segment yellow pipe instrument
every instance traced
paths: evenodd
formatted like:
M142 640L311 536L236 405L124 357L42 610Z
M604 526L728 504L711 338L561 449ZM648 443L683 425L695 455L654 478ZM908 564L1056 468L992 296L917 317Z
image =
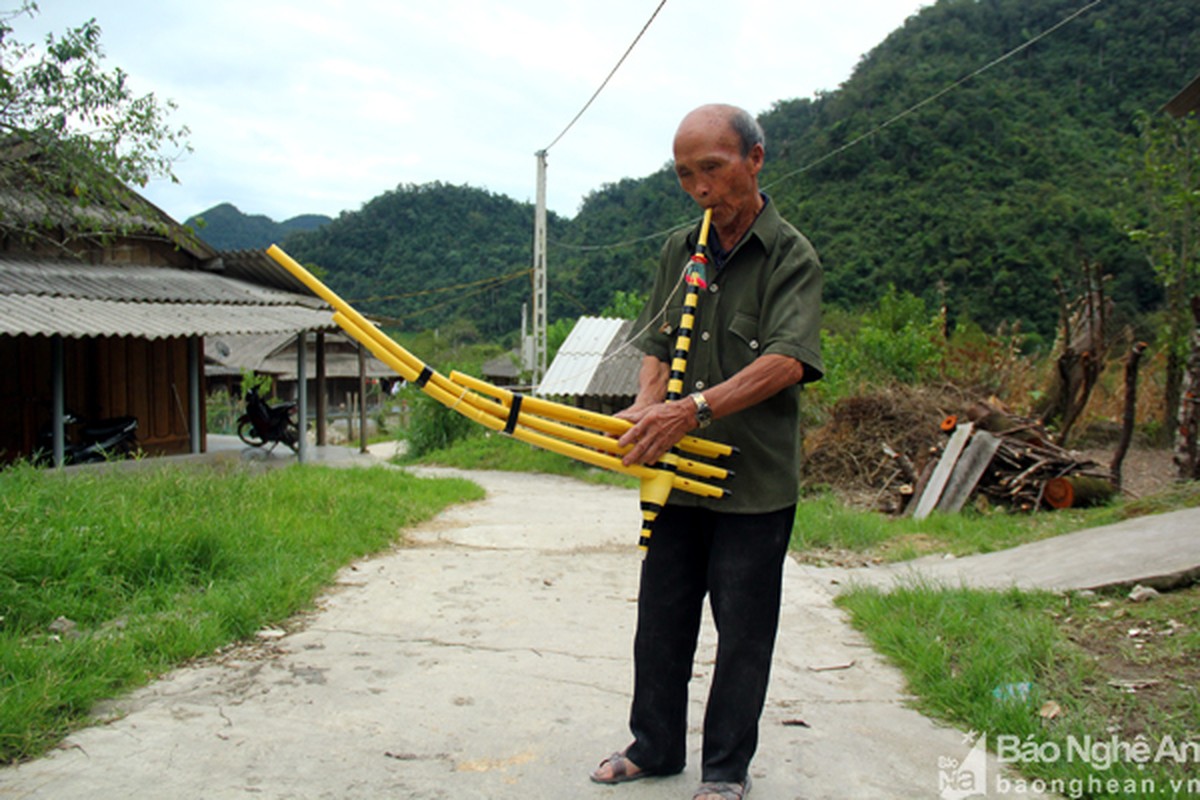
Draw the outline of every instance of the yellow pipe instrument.
M334 309L333 321L402 377L447 407L473 421L527 443L605 469L637 477L640 481L643 506L649 500L661 506L673 488L708 497L723 497L726 493L724 489L679 475L680 471L703 478L720 479L727 477L728 471L705 463L673 457L656 466L623 465L620 458L629 448L619 448L614 437L632 426L624 420L536 398L520 396L457 372L448 379L428 366L380 330L275 244L266 253ZM717 457L734 452L731 447L688 436L680 448L703 457Z
M684 280L687 286L682 313L671 363L666 402L680 401L683 395L683 386L700 291L707 286L704 269L708 262L707 251L707 241L711 227L712 209L708 208L704 212L696 248L685 268ZM639 540L639 546L644 552L648 547L654 523L668 496L660 490L650 497L643 491L641 501L643 524ZM672 464L678 464L678 455L673 451L662 458L670 470Z

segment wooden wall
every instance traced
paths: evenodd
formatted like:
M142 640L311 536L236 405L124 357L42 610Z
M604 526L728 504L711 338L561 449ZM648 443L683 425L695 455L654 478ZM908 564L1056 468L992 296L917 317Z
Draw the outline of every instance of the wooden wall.
M63 340L65 409L86 418L101 418L130 415L138 418L138 443L150 456L190 452L188 370L188 339L180 338L154 340L106 337ZM9 462L30 455L36 446L38 432L51 424L53 386L51 341L48 337L0 336L0 445L0 461ZM200 386L200 421L205 424L204 386Z

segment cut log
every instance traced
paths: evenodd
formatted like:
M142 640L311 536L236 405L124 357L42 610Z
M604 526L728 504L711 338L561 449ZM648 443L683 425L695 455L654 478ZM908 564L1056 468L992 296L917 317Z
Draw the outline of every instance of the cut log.
M1096 505L1110 500L1116 492L1116 488L1110 481L1097 477L1076 475L1052 478L1045 483L1043 493L1043 500L1054 509L1078 508Z

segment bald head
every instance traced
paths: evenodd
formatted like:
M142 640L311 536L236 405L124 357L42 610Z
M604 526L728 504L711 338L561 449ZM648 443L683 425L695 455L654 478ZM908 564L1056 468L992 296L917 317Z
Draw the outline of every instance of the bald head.
M748 156L755 145L765 146L765 139L763 131L756 119L748 112L739 107L725 104L708 104L694 110L685 116L678 129L677 134L688 132L703 132L709 135L718 135L722 132L732 133L737 139L740 153L743 157Z

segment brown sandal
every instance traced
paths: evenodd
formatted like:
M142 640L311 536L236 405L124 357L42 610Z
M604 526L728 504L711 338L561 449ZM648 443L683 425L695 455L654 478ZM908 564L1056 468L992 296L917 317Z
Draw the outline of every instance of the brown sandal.
M709 795L715 795L725 800L742 800L749 795L751 781L748 774L743 783L717 782L705 782L697 789L693 796L693 800Z
M628 782L648 777L648 773L640 769L621 752L615 752L601 761L597 768L590 775L590 779L594 782L602 784L616 784ZM611 766L611 775L607 777L599 777L598 772L606 766Z

